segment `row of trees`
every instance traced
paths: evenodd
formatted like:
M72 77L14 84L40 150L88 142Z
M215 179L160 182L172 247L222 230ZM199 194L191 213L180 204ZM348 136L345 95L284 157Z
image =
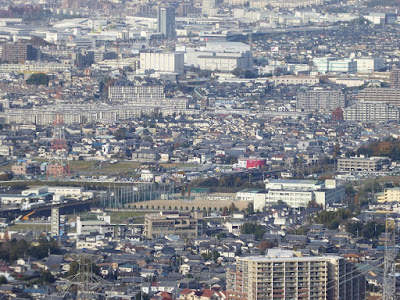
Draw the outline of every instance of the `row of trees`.
M50 78L49 76L43 73L34 73L36 74L32 74L27 80L26 83L32 85L43 85L47 86L49 82Z
M253 73L252 71L247 69L235 68L232 72L232 74L238 77L243 78L248 78L248 79L252 78L256 78L258 77L257 74Z
M220 256L221 256L219 252L216 250L211 251L213 252L203 253L200 255L207 261L213 260L215 263Z
M367 239L377 239L381 233L385 232L385 225L383 224L377 223L373 221L370 221L365 224L360 222L349 222L346 226L346 230L354 235L359 237L361 236Z
M241 228L241 233L244 234L254 234L255 238L258 240L262 239L266 231L263 227L262 225L258 224L255 222L247 222L243 224Z
M380 141L375 141L363 146L359 148L356 152L352 151L346 153L346 156L360 155L360 154L368 156L386 156L394 160L400 160L400 140L390 137Z
M60 252L57 242L53 239L49 241L45 237L41 237L36 243L28 243L25 239L18 240L18 241L14 239L10 241L5 241L0 244L0 258L11 263L15 261L20 258L29 257L40 259L47 257L48 253L56 254Z
M353 212L347 209L341 209L337 211L320 211L314 218L314 222L317 223L322 224L329 229L337 229L339 225L343 223L345 221L354 216Z

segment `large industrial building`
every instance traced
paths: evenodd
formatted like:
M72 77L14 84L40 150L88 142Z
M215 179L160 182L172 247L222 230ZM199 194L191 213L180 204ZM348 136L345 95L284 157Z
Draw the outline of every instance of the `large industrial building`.
M151 53L140 53L140 70L145 71L166 72L171 73L183 74L184 70L184 54L179 52L157 52Z
M318 256L314 257L310 256L306 257L289 250L274 249L270 249L265 256L255 256L241 257L236 259L236 265L229 269L228 268L226 281L227 289L227 300L263 300L284 299L319 300L335 300L339 299L354 300L365 300L365 278L356 268L353 264L347 261L343 257L337 256Z
M210 42L204 48L196 49L186 49L185 59L185 63L187 66L191 66L205 70L227 72L231 72L235 69L251 69L253 66L253 60L250 46L243 43L237 42L220 43Z

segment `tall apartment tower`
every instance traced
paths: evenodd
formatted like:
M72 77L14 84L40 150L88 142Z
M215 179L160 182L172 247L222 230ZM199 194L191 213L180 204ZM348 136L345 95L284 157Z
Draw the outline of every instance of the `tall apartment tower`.
M14 63L21 63L22 61L26 61L37 60L38 53L37 49L32 46L33 45L26 44L20 42L5 44L2 46L1 57L1 61L5 62Z
M339 256L324 256L310 257L296 256L294 252L289 250L272 249L264 256L255 256L236 258L236 267L227 270L227 300L259 300L288 299L321 300L335 300L339 299L354 300L365 300L365 277L359 273L354 265L343 258Z
M216 7L217 5L217 0L203 0L202 9L202 14L208 16L212 16L216 15L217 11Z
M390 87L393 88L400 89L400 69L396 69L398 68L391 70L390 79Z
M60 216L59 207L54 206L54 207L51 208L51 235L52 237L56 236L60 236Z
M171 40L175 39L176 35L175 20L175 8L170 6L159 6L158 8L157 23L158 28L158 32L162 33L166 39L170 39Z

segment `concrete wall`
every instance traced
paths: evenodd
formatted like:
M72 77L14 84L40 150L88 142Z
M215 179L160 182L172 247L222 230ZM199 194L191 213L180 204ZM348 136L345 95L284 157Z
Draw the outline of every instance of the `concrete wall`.
M190 201L182 200L150 200L152 201L147 201L132 203L126 205L127 208L131 208L139 210L145 210L147 211L152 210L157 211L164 210L168 211L169 210L187 211L198 210L204 210L204 208L208 210L215 211L222 211L223 207L228 207L233 203L239 210L246 209L250 201L222 201L200 200L194 200Z

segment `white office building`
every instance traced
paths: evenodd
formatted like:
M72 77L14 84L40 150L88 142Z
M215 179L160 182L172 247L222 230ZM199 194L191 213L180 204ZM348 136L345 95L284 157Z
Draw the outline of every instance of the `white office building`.
M356 73L357 71L357 62L351 59L341 59L343 60L329 61L328 66L328 72L343 73Z
M385 59L380 57L374 57L372 58L357 58L353 60L357 62L357 72L360 73L370 73L383 69L385 66Z
M357 63L355 60L349 59L339 59L335 57L322 57L318 58L313 58L313 63L315 71L316 71L323 74L330 72L337 73L356 73L357 71Z
M345 196L345 188L341 185L337 185L337 181L332 179L323 181L313 180L272 179L266 183L266 188L267 192L264 206L269 207L280 203L284 203L294 208L303 207L307 207L310 202L314 201L318 204L326 207L334 203L340 202Z
M313 64L315 71L316 71L323 74L327 72L328 72L329 66L329 62L337 60L337 58L335 57L319 57L313 59Z

